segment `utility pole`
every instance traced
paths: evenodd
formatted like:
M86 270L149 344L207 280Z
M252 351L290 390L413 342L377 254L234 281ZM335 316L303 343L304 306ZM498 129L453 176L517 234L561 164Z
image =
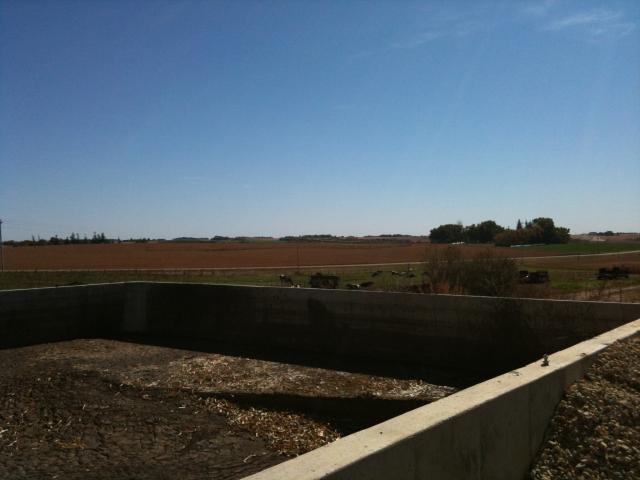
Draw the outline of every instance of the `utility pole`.
M2 219L0 219L0 271L4 272L4 254L2 238Z

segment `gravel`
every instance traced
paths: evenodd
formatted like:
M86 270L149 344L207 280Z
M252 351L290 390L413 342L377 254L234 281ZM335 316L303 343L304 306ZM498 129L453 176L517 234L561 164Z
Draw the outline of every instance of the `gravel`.
M530 478L535 480L566 479L640 479L640 334L617 342L600 354L583 379L577 382L569 388L564 399L560 403L550 424L547 435L530 472Z

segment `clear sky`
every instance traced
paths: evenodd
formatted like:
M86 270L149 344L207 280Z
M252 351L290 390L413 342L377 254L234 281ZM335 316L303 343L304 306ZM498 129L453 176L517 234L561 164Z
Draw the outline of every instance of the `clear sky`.
M259 1L18 1L0 0L0 212L5 240L98 231L116 238L235 235L427 233L440 223L475 223L489 218L512 228L517 220L549 215L576 234L591 230L640 231L640 2L636 0L476 1Z

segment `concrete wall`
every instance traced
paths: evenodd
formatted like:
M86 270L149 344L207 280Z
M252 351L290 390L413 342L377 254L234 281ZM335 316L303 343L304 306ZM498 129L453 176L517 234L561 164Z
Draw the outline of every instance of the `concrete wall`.
M551 353L608 330L640 316L640 304L630 304L411 294L264 287L132 282L133 283L51 288L0 292L0 345L13 346L79 337L138 335L138 339L157 338L178 341L214 342L272 351L281 350L314 354L316 359L326 360L328 366L359 359L365 362L402 363L480 372L485 377L523 365L545 353Z
M139 309L145 313L145 319L134 324L132 319L123 324L122 331L157 337L210 340L270 349L281 348L316 353L325 359L358 358L389 362L405 362L493 374L521 366L534 359L592 337L640 316L640 304L631 304L411 294L263 287L252 287L157 283L135 285L146 306Z
M524 478L544 437L544 433L556 407L566 388L577 379L581 378L599 353L612 343L640 332L640 319L597 337L549 356L550 366L544 367L537 362L459 392L450 396L334 442L326 446L251 476L246 480L387 480L428 480L472 480L476 479L509 480Z
M78 338L110 336L115 335L119 321L123 316L126 284L95 285L18 290L0 291L0 348L6 348Z

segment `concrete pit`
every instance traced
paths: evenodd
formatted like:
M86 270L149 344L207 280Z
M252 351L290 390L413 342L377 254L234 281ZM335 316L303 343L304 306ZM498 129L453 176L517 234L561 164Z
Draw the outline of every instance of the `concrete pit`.
M190 478L240 478L251 474L257 480L483 478L521 478L529 469L554 410L568 386L578 379L610 344L639 332L640 304L407 294L137 282L0 292L0 421L0 478ZM539 362L548 353L549 366Z

